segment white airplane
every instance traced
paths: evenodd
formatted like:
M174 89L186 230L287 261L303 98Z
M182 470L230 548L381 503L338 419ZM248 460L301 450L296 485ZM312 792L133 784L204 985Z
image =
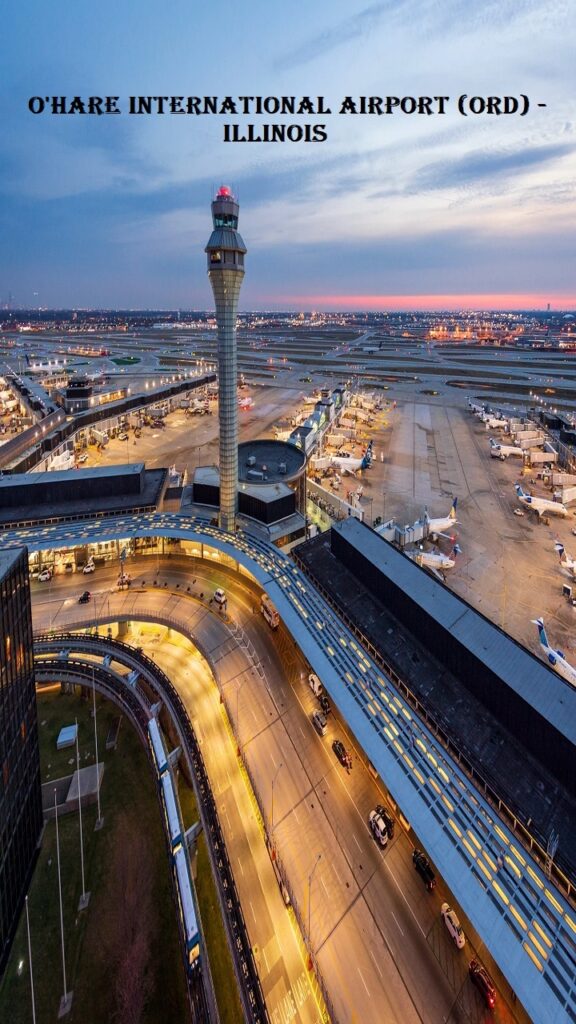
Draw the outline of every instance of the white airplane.
M560 541L555 541L555 550L557 551L562 568L567 570L576 579L576 561L568 553Z
M372 448L373 442L370 441L362 457L358 458L342 456L330 456L331 464L336 466L341 471L347 473L354 473L360 469L366 469L371 465L372 457Z
M537 626L539 636L540 644L547 657L550 666L563 678L572 685L576 687L576 669L567 662L563 652L559 650L555 651L549 645L542 616L536 620L530 620Z
M550 499L538 498L524 492L520 484L516 484L515 488L519 501L529 509L535 511L538 516L553 514L564 516L568 515L568 510L562 503L554 501Z
M471 399L468 399L468 405L470 410L474 415L478 416L482 416L484 413L484 408L472 402Z
M507 445L497 442L492 438L489 439L490 447L490 455L494 458L498 458L503 461L510 456L517 456L523 458L524 452L522 448L512 445Z
M435 538L436 536L443 535L443 531L452 529L458 522L456 515L457 498L455 496L448 516L439 518L430 518L427 507L424 510L424 521L428 528L428 536Z
M254 401L252 397L248 397L238 399L238 404L240 409L250 409L254 407Z
M442 579L442 574L447 571L451 570L456 565L456 556L461 553L460 545L455 544L449 556L439 551L414 550L405 552L409 558L422 567L428 569L435 575Z

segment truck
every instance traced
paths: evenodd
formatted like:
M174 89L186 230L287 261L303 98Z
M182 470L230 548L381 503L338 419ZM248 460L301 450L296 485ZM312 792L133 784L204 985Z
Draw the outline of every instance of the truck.
M270 599L266 594L263 594L261 598L260 611L266 621L271 629L277 629L280 622L280 617L274 605Z
M109 438L107 433L93 428L92 430L92 434L95 440L96 444L104 446L108 444Z

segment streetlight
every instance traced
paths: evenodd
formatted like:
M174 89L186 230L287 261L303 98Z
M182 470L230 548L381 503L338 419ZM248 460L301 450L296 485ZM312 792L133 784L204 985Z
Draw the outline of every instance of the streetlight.
M309 970L312 966L312 954L313 950L311 936L311 886L314 875L322 856L321 851L317 856L314 865L308 878L308 926L309 958Z
M237 746L237 754L240 755L241 753L240 727L239 724L239 694L244 684L245 680L242 680L237 687L236 692L236 724Z
M283 767L283 762L281 762L278 767L271 781L271 838L273 844L274 828L274 788L277 777L280 771Z

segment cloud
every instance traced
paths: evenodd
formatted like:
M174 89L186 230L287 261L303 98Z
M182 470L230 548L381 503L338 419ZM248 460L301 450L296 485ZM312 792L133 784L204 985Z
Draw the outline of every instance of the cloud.
M364 36L376 28L384 18L397 13L405 6L406 0L387 0L387 2L375 4L340 22L309 40L287 54L276 62L276 66L283 69L296 67L309 62L357 38Z
M540 166L573 153L575 149L574 144L560 143L533 147L529 149L518 149L514 151L497 151L487 152L478 150L456 159L439 161L423 166L413 177L407 190L417 192L467 186L474 182L506 178Z

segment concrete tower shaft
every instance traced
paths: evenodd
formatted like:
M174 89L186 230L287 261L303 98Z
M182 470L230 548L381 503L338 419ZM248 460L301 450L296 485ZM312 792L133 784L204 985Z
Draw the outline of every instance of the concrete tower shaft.
M247 250L237 229L239 206L229 188L221 186L212 204L213 231L206 247L208 272L214 296L218 334L219 420L220 528L234 533L237 508L238 468L238 421L236 324L239 295L244 273L244 256Z

